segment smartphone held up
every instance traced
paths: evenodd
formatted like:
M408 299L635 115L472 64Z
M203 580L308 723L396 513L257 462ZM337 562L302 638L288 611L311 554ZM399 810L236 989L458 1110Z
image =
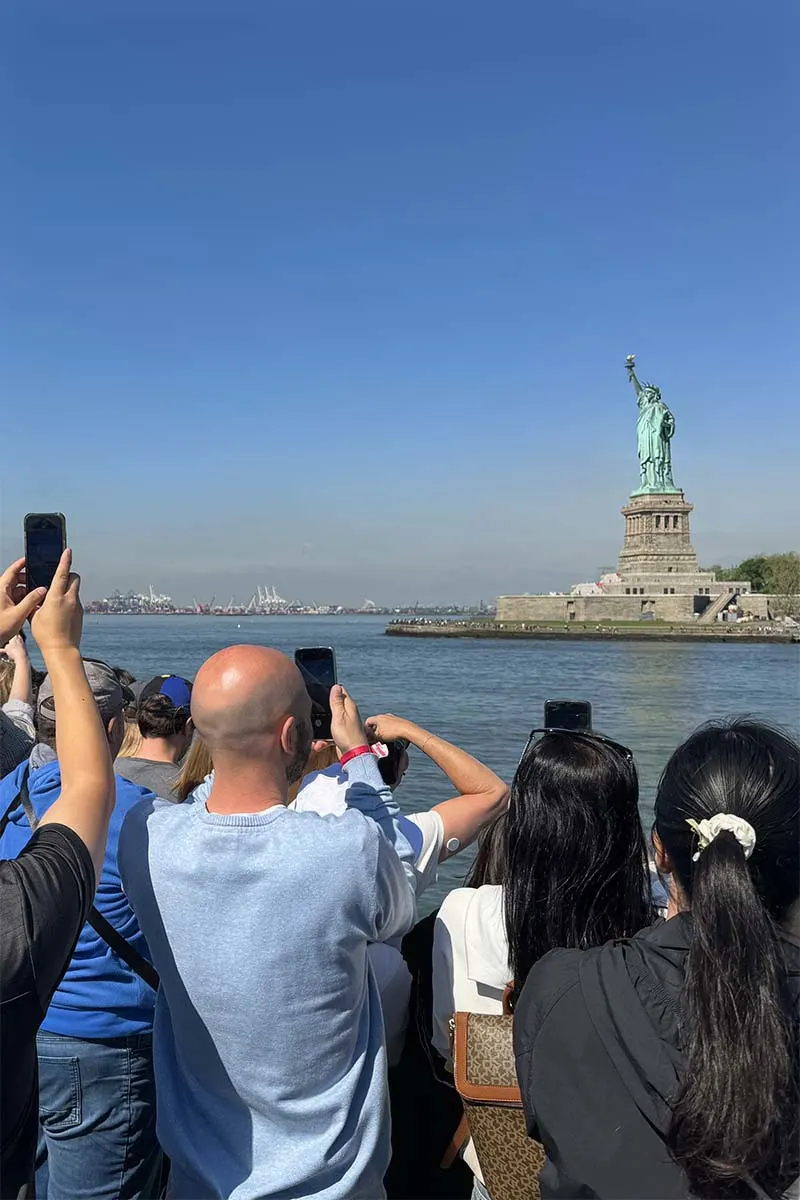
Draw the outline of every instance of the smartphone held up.
M330 690L337 683L335 654L331 647L306 647L295 650L295 662L303 677L307 690L312 702L312 719L313 738L327 741L331 736L331 721Z
M567 730L577 732L592 732L592 710L590 702L586 701L566 700L547 700L544 706L544 729Z
M49 587L52 581L66 545L66 525L64 515L57 512L51 513L30 513L25 516L24 523L26 586L28 592L40 587Z

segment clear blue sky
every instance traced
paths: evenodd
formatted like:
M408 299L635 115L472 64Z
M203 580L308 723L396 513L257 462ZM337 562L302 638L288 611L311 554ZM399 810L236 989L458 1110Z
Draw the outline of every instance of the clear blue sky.
M15 552L25 510L63 509L89 593L151 582L181 599L275 583L285 595L346 601L463 600L569 584L615 561L623 533L619 508L637 481L634 398L622 366L630 351L676 413L675 478L694 505L694 542L705 563L798 545L798 180L797 0L506 0L225 0L9 1L2 13L2 199L4 440L0 550Z

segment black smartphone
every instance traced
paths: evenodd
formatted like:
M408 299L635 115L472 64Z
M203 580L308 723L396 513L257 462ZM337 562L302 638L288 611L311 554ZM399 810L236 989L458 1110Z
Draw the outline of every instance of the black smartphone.
M28 513L24 519L24 528L26 571L26 584L28 591L41 587L49 587L51 583L66 545L66 525L64 515L60 513Z
M307 647L295 649L295 662L301 672L312 703L312 721L313 735L315 739L331 739L331 723L330 690L337 683L335 654L331 647Z
M560 700L547 700L544 706L544 727L548 729L562 729L574 731L584 731L588 732L592 730L592 711L590 702L586 701Z

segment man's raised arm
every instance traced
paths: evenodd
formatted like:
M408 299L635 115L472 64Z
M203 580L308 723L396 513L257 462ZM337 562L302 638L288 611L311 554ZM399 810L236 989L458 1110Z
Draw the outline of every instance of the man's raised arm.
M369 744L369 738L356 704L341 685L336 685L331 691L330 699L332 715L331 731L341 756L341 768L348 775L347 806L357 809L376 823L400 860L412 897L416 895L415 852L405 833L399 808L388 786L384 783Z
M65 550L47 595L30 622L33 634L43 655L52 686L56 719L56 746L61 776L61 794L40 821L40 828L52 823L67 826L84 841L93 862L96 880L100 876L111 814L115 804L115 783L106 733L87 680L79 648L83 617L79 594L79 577L71 572L71 550Z

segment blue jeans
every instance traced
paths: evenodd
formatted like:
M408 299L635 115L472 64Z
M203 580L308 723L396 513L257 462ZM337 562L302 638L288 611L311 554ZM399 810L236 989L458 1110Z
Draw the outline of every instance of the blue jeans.
M491 1200L490 1195L485 1186L477 1177L473 1177L473 1189L471 1195L471 1200Z
M37 1037L40 1102L40 1133L37 1153L36 1200L148 1200L159 1195L162 1154L156 1138L156 1106L151 1034L87 1041L40 1031Z

